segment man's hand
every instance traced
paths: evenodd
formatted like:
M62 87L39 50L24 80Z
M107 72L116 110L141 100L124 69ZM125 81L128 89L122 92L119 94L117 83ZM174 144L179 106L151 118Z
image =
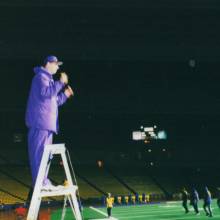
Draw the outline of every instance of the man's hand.
M65 84L68 84L68 77L66 73L64 72L63 71L60 75L60 81Z
M74 93L71 87L69 86L68 85L64 92L67 97L69 98L74 95Z

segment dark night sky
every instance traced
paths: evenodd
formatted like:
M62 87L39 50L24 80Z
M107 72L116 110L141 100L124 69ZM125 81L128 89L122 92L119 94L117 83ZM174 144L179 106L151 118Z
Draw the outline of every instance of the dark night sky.
M218 147L218 141L220 102L219 84L220 80L219 72L220 50L220 5L219 1L205 0L178 1L174 0L160 1L103 1L99 0L93 1L88 0L72 1L0 1L0 34L1 94L0 111L1 129L2 133L25 132L25 128L23 119L30 83L33 76L32 68L40 63L47 54L54 54L64 61L63 69L69 74L71 84L75 90L76 96L63 107L60 114L62 133L65 139L74 140L76 145L89 147L102 144L109 139L109 145L125 147L128 143L132 129L138 129L141 124L150 124L155 123L164 128L168 131L175 147L200 147L209 144L213 147ZM195 67L190 66L189 60L195 60Z

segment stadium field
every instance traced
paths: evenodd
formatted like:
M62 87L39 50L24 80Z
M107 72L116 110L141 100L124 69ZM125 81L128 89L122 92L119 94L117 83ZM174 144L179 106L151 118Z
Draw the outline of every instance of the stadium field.
M189 214L185 214L180 202L170 202L152 205L148 205L126 206L118 206L113 208L112 213L112 219L115 220L147 220L145 219L154 220L192 220L199 219L197 220L214 219L220 219L220 210L217 206L215 199L212 204L213 217L211 218L206 216L204 211L202 207L202 200L199 204L200 215L195 215L195 214L191 206L189 206L190 210ZM100 208L88 207L83 209L83 214L84 220L99 219L106 219L107 217L105 208ZM52 213L51 220L56 220L61 219L61 214L62 210L59 210ZM71 210L67 209L65 220L73 219Z

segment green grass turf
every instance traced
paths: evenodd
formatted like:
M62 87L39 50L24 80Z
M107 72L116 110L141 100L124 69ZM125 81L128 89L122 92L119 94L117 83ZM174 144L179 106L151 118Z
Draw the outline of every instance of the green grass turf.
M192 220L199 219L197 220L214 219L220 219L220 209L217 207L215 199L212 204L213 218L206 217L202 207L203 203L201 202L199 203L200 215L196 216L191 206L189 206L190 210L189 214L185 214L180 202L165 203L153 205L130 206L124 207L126 206L118 206L113 208L112 212L112 216L120 220L177 220ZM107 217L89 208L84 208L84 220L93 219L103 219ZM56 220L60 219L61 213L60 209L52 215L52 220ZM72 214L70 210L68 210L65 220L72 219ZM100 211L106 213L106 208L99 208Z
M95 219L101 219L105 218L105 216L89 208L84 208L83 210L83 214L84 220ZM60 220L62 215L62 209L60 209L56 211L51 214L51 218L49 219L54 220ZM71 209L69 208L67 208L65 218L65 220L71 220L76 218L73 218L73 214Z

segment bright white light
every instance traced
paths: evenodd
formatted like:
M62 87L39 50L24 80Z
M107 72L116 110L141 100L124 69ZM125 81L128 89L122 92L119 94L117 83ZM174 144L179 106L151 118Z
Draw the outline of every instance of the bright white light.
M133 133L132 131L132 139L135 140L144 140L146 136L145 132L138 131L134 131Z
M156 137L156 134L153 132L148 132L151 137Z
M154 128L152 127L145 127L144 130L146 132L153 132L154 130Z
M158 139L167 139L167 135L165 131L159 131L157 137L158 135Z

